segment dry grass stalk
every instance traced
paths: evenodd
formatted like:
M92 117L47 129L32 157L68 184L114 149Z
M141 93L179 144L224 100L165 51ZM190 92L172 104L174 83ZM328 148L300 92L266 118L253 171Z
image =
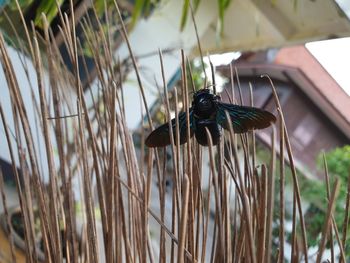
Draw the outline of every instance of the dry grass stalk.
M301 198L298 179L297 180L296 168L294 163L294 159L292 153L291 147L288 134L286 127L284 127L285 138L285 142L287 149L288 156L292 174L293 175L294 197L296 201L298 208L300 222L302 234L303 242L303 247L304 257L305 263L308 263L308 252L307 254L308 248L307 243L306 230L302 211L301 202ZM271 79L268 75L264 75L261 77L264 77L268 79L271 85L271 86L277 107L277 109L280 109L282 114L280 115L284 121L281 123L285 123L283 114L282 110L277 94L276 90L273 83ZM295 226L295 220L293 220L293 226ZM293 217L295 213L293 210ZM294 243L294 241L292 245L293 247Z
M326 160L325 154L323 154L323 160L325 172L325 178L326 184L327 198L329 203L331 191L330 188L330 184L328 172L328 168ZM331 250L331 262L334 262L334 246L333 233L333 229L334 228L330 227L329 235ZM332 216L333 218L333 215ZM336 225L335 226L336 228Z
M16 262L15 250L13 234L13 230L11 226L10 218L7 206L7 199L4 188L4 180L2 171L0 168L0 190L3 208L4 208L4 214L6 221L6 230L8 234L7 238L9 239L11 255L12 262Z
M274 179L275 173L275 165L276 159L275 161L276 155L275 151L276 131L275 126L273 126L271 138L271 159L270 166L268 174L267 187L268 191L267 200L268 200L267 205L267 217L266 222L267 220L266 233L266 239L265 243L267 247L265 255L265 263L269 263L271 259L272 251L271 246L272 248L272 228L274 208L274 201L275 177Z
M340 251L340 259L338 260L345 262L344 246L343 245L340 240L338 228L334 218L333 212L331 215L332 223L329 234L330 236L331 262L335 262L334 250L333 231L333 227L336 235L336 237ZM329 178L328 167L325 154L323 154L323 161L325 176L326 184L327 196L328 204L330 201L331 196L330 187L330 182Z
M327 212L326 216L326 220L324 226L322 234L322 237L320 242L319 249L317 257L316 262L319 263L321 262L323 252L326 244L327 238L327 233L328 233L332 223L332 214L334 209L336 197L338 193L339 187L339 183L340 183L338 178L336 178L334 183L334 187L330 196Z
M44 36L40 38L25 26L30 56L35 66L36 80L30 80L30 86L38 88L39 99L38 110L38 130L44 142L46 160L40 159L34 137L34 133L17 77L2 36L0 38L0 57L11 99L15 128L16 145L12 144L8 123L0 105L1 118L13 164L19 203L22 212L25 232L25 251L28 262L37 262L41 249L47 262L62 262L63 258L68 262L209 262L270 262L275 259L283 263L285 252L284 218L285 180L284 152L286 147L293 176L294 205L291 262L298 262L300 258L297 237L297 228L300 223L301 230L303 261L308 261L305 223L301 211L301 196L290 144L278 98L271 82L280 119L279 127L280 157L280 206L273 207L274 195L277 133L273 127L269 164L260 164L256 154L257 148L254 134L235 135L230 124L230 129L217 147L212 147L210 135L208 148L199 147L195 140L190 140L190 132L187 128L188 144L179 147L179 124L177 120L175 133L171 130L170 162L167 158L166 149L146 149L142 138L140 149L135 146L127 127L122 84L125 76L120 63L113 57L109 23L112 18L106 17L108 31L104 31L101 23L88 41L97 69L98 92L88 87L93 102L89 103L80 79L78 54L83 51L82 44L77 40L74 24L74 17L59 13L61 20L60 32L73 66L73 72L68 72L52 38L52 33L44 16ZM114 6L120 20L121 32L127 44L131 60L136 74L143 107L151 130L153 125L136 59L133 53L117 2ZM329 196L329 207L318 257L320 258L332 225L344 260L346 232L343 227L342 243L332 214L337 186ZM182 98L188 126L190 101L187 77L193 82L192 72L187 72L185 51L181 51L182 67ZM167 120L172 117L164 69L162 52L159 51ZM273 255L273 215L278 209L280 213L279 224L279 242L277 255ZM43 238L42 249L35 244L36 231L34 221L35 210L39 212L40 226L39 231ZM76 98L76 106L69 101L63 87L70 87ZM239 102L244 102L236 68ZM177 88L175 89L175 116L179 116ZM84 32L90 32L91 21L84 20ZM168 192L166 182L169 177L172 182L172 189ZM77 194L75 182L79 184L82 193ZM82 208L81 213L75 209L77 202ZM232 101L235 101L235 91L232 85ZM47 176L43 174L42 164L47 168ZM207 156L210 164L206 168L204 161ZM242 150L238 152L238 144L242 145ZM17 164L22 172L18 175ZM47 93L48 82L51 92ZM233 85L233 70L231 66L232 80ZM212 81L215 87L214 72ZM253 104L251 87L251 106ZM69 2L73 10L73 1ZM21 161L16 164L16 157ZM44 81L46 75L49 82Z
M283 263L284 259L284 253L285 233L284 227L285 213L285 197L284 199L285 193L284 194L285 186L285 169L284 150L285 152L284 143L284 129L285 125L283 122L282 114L278 108L280 129L279 131L280 137L280 157L279 155L280 161L280 205L279 210L280 216L279 220L280 225L279 234L279 259L279 263Z
M341 243L342 241L342 247L344 248L346 244L347 236L347 232L349 220L350 204L350 170L349 172L347 190L346 202L344 218L343 223L342 234L342 238ZM342 263L347 262L342 258L340 262Z
M186 231L188 219L188 214L189 194L190 186L188 176L187 178L186 173L183 182L183 195L182 200L181 217L179 233L179 239L177 261L179 263L184 262L184 254L186 238L187 234Z

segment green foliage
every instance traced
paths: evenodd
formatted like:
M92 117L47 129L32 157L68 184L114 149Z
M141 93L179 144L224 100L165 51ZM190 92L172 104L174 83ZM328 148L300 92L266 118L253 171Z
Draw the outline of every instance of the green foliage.
M320 241L321 235L325 220L328 202L327 197L327 193L326 182L323 180L313 180L300 175L300 172L297 172L299 185L301 194L304 201L310 204L304 216L307 231L308 245L311 246L317 246ZM337 224L338 229L341 234L342 230L345 213L344 213L347 191L348 177L350 173L350 145L339 148L337 148L325 154L330 180L330 188L332 189L333 184L332 183L335 176L339 177L341 183L338 196L336 201L335 210L333 215ZM259 143L257 146L257 158L264 163L268 163L270 158L269 154ZM279 179L277 174L275 185L275 208L277 208L279 204ZM290 187L293 185L291 172L288 168L285 175L286 187ZM320 154L317 159L317 163L320 170L324 170L323 154ZM350 259L350 245L345 246L346 257ZM274 222L278 222L278 209L275 209ZM279 161L276 164L276 171L279 172ZM290 241L290 233L286 233L288 242ZM286 211L286 218L288 218L288 211ZM348 237L346 244L348 244L350 240ZM279 235L275 233L275 238Z
M33 1L34 0L18 0L18 2L19 6L23 9L27 8ZM17 10L17 6L16 1L8 1L7 5L10 9L11 10Z
M203 69L200 59L194 59L196 60L191 60L187 66L187 72L189 73L191 69L192 77L191 79L190 74L187 75L187 81L189 85L189 89L191 92L192 88L192 81L193 79L194 86L194 90L197 90L202 89L205 81Z
M93 3L95 11L98 16L102 16L106 9L108 10L111 6L112 9L114 5L114 0L95 0Z
M180 23L180 29L182 32L186 24L188 15L188 11L190 10L190 0L184 0L182 11ZM195 5L193 5L194 13L197 10L200 2L200 0L195 0L191 2Z
M180 26L180 28L181 32L184 28L185 27L188 15L188 11L190 6L190 0L184 0L182 12Z
M222 34L224 27L224 18L225 12L229 6L231 2L231 0L218 0L219 17L218 30L219 33Z
M350 169L350 145L348 145L341 148L337 148L334 150L326 154L327 163L328 167L330 173L334 174L340 177L341 180L344 180L341 182L347 181ZM321 163L323 158L319 157L319 161L317 162Z
M305 216L308 232L308 240L310 245L316 245L319 241L320 235L324 223L327 206L326 182L322 181L306 180L300 184L303 197L311 203L309 208ZM350 169L350 146L345 146L340 148L337 148L325 154L330 178L330 187L332 190L332 183L335 176L339 177L341 183L339 192L335 206L334 217L340 232L341 232L345 215L344 213L347 191L348 178ZM324 170L323 154L318 155L318 165L320 169ZM350 247L345 247L346 256L350 257Z
M35 26L36 26L43 29L44 27L43 21L42 18L42 13L45 14L49 24L51 23L53 19L57 16L58 12L57 4L60 7L64 1L65 0L57 0L57 2L56 4L56 0L48 0L46 1L41 1L36 11L36 15L34 21Z
M218 10L218 22L217 31L221 34L223 31L224 18L225 12L229 6L232 1L233 0L217 0ZM184 0L183 5L181 18L180 25L181 32L184 28L186 24L190 8L190 0ZM199 5L201 0L194 0L193 2L192 0L194 12L196 11Z
M142 11L149 1L145 0L147 1L140 0L136 0L133 13L132 18L132 25L133 27L140 16L142 12Z
M139 19L141 15L147 16L149 15L151 10L153 9L151 8L155 6L161 1L159 0L136 0L135 3L133 11L132 18L131 26L133 27L136 23L138 19Z

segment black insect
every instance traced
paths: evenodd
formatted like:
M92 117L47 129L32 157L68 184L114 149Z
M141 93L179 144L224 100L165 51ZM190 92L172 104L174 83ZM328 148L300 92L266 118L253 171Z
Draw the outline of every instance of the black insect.
M190 137L194 134L198 143L204 146L208 145L206 130L207 127L211 135L213 146L219 143L222 133L222 128L229 130L229 127L226 112L229 114L233 129L235 133L244 133L251 130L258 129L262 129L268 127L271 123L276 121L275 116L269 112L258 108L231 104L221 102L220 96L214 94L207 88L195 92L193 96L192 106L189 110L190 128ZM151 133L146 139L145 144L149 147L163 147L170 144L169 124L165 123L151 132ZM187 140L186 112L181 112L178 117L180 144L184 144ZM171 124L175 141L176 122L175 118L171 120Z

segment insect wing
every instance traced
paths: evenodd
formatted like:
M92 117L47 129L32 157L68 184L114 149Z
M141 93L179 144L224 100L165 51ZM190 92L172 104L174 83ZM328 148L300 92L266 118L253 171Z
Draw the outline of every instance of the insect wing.
M217 117L217 122L225 129L229 130L226 114L225 111L229 114L233 129L235 133L243 133L251 130L267 128L272 123L276 121L276 117L271 113L265 110L253 107L243 106L237 105L218 102L217 104L218 108Z
M150 135L146 138L145 143L148 147L164 147L167 145L171 144L170 137L169 127L169 123L166 123L160 126L150 133ZM178 117L179 129L180 144L184 144L187 140L187 131L186 116L186 112L181 112ZM189 111L190 119L190 137L192 137L194 132L193 131L193 113L191 107ZM171 120L171 124L173 132L174 139L175 145L176 143L176 122L175 118Z

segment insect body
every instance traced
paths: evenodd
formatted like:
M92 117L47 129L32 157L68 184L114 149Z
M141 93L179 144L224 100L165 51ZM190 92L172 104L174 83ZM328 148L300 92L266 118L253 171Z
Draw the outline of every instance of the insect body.
M223 129L229 130L228 121L230 121L234 132L237 133L242 133L256 129L262 129L267 127L276 120L275 116L270 112L257 108L224 103L220 101L220 96L211 93L210 89L202 89L194 93L191 109L189 109L190 125L190 134L191 138L195 133L195 137L199 144L207 147L208 143L206 130L207 128L211 136L213 145L219 144ZM170 144L169 124L165 123L153 131L151 133L146 139L145 144L149 147L163 147ZM186 112L181 112L178 117L180 144L187 142L187 135ZM171 125L173 131L175 144L176 120L172 118ZM229 120L227 117L226 112L229 114Z

